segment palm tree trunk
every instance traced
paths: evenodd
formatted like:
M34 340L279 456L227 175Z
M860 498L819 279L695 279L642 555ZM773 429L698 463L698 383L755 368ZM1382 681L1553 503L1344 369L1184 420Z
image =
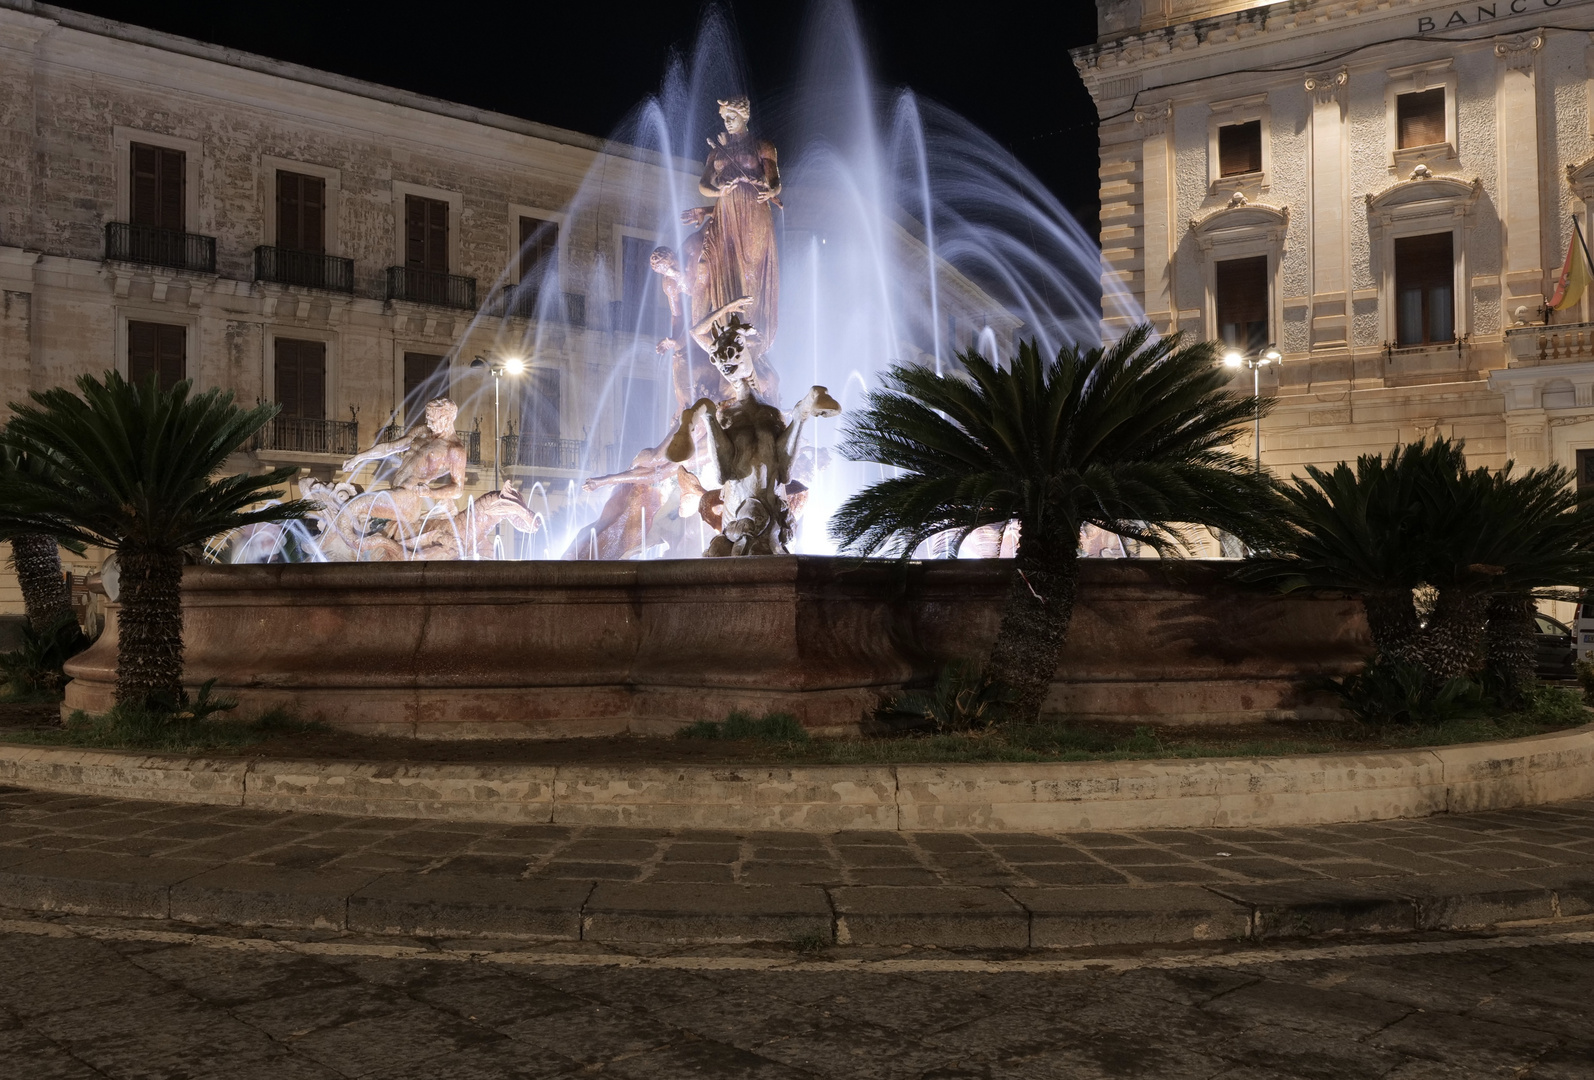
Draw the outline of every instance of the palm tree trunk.
M120 568L121 609L118 621L118 664L116 702L155 708L175 708L182 700L182 667L181 556L177 551L123 550L118 553Z
M1500 678L1508 697L1516 699L1535 677L1536 661L1535 626L1533 621L1534 605L1530 595L1523 593L1499 593L1490 598L1487 611L1487 667Z
M1450 679L1471 675L1479 666L1482 658L1487 596L1443 588L1416 645L1416 659L1432 678L1442 683Z
M65 581L59 553L59 544L54 536L39 534L23 534L12 537L13 562L23 598L26 613L33 630L38 634L72 616L70 591Z
M1057 669L1075 603L1079 576L1077 532L1054 528L1046 530L1032 529L1025 525L1022 529L1012 579L996 641L986 667L986 674L1000 681L1016 692L1016 698L1009 710L1009 719L1021 723L1036 722Z
M1414 661L1415 644L1421 631L1421 625L1416 612L1412 591L1405 589L1365 594L1363 598L1369 629L1375 649L1379 655L1393 660Z

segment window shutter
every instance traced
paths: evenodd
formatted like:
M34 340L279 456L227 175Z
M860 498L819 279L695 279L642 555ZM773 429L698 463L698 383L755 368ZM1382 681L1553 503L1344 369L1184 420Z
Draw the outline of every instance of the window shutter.
M520 253L519 280L523 282L556 271L558 228L557 223L530 217L520 217Z
M159 186L160 226L178 232L185 231L184 212L184 189L185 183L184 152L163 148L160 152L160 182Z
M405 201L406 225L406 268L421 270L426 269L427 253L427 217L426 200L408 194Z
M1417 147L1446 142L1446 90L1441 87L1417 93L1405 94L1397 96L1397 113L1398 143L1400 148Z
M295 174L279 171L277 175L277 247L285 249L298 250L302 226L298 179Z
M157 148L135 143L130 146L131 174L130 222L136 225L157 226L159 222L159 154Z
M1261 149L1261 124L1259 120L1238 124L1221 126L1218 130L1219 158L1219 175L1224 177L1258 172L1262 170Z
M561 372L556 368L536 368L531 372L532 406L531 433L535 439L554 440L561 436L560 414L561 408Z
M186 377L186 355L187 329L184 325L161 324L138 321L128 321L128 380L136 384L144 384L154 375L161 390L169 390Z
M1267 261L1265 255L1252 258L1217 262L1215 269L1216 304L1219 324L1266 322L1268 315L1266 269Z
M276 399L281 408L281 416L312 419L325 419L326 379L326 346L324 342L278 339L275 345L275 371Z
M426 200L429 204L429 216L427 264L426 269L440 273L449 272L448 257L449 236L448 203L438 200Z
M325 226L325 179L318 177L300 176L302 228L300 239L301 250L321 254L326 251Z
M128 377L130 382L141 385L157 372L158 366L156 339L157 324L130 321L128 325Z
M419 422L423 416L425 403L435 398L448 396L450 392L449 373L446 356L406 352L404 356L404 405L403 412L407 423L412 424Z

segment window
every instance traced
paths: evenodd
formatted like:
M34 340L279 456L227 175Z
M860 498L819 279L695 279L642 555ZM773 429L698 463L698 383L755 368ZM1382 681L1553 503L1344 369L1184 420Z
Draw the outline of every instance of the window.
M522 215L519 220L520 247L519 258L519 280L524 283L529 281L534 290L543 276L557 269L558 223Z
M663 298L662 290L651 268L651 254L656 245L646 237L622 236L622 268L623 272L622 291L625 329L635 329L642 334L651 334L656 327L650 329L658 314Z
M406 352L404 356L404 394L403 415L410 424L418 423L422 418L426 403L436 398L449 396L450 390L450 374L446 357L440 355Z
M1452 233L1442 233L1396 238L1394 242L1397 342L1401 347L1448 342L1454 340L1454 258Z
M557 440L561 435L560 411L561 407L561 372L555 368L535 368L530 371L530 398L527 404L526 430L534 441Z
M154 376L162 390L169 390L186 377L186 352L187 330L186 326L128 321L128 379L135 384L143 384Z
M325 252L324 226L326 202L326 183L323 178L284 171L277 171L277 229L276 246L284 249L321 254Z
M307 419L326 419L326 343L278 338L275 343L275 380L276 400L281 407L280 416Z
M1447 142L1445 110L1446 106L1446 91L1443 86L1415 93L1402 94L1397 97L1397 126L1398 148L1402 149L1440 144Z
M1576 489L1580 492L1594 488L1594 449L1579 449L1575 451L1576 457ZM1594 606L1590 606L1590 617L1594 619Z
M137 143L130 143L131 179L130 223L181 232L185 231L184 211L185 195L185 155L183 151Z
M449 272L448 242L449 238L449 205L445 201L412 195L405 195L405 265L407 269L443 273Z
M623 416L622 453L628 455L641 447L655 445L659 438L659 433L663 427L663 416L659 403L657 383L649 379L627 378L623 384Z
M1224 177L1262 172L1262 140L1260 119L1243 123L1222 126L1218 128L1219 176Z
M1266 347L1269 341L1268 256L1262 255L1249 258L1221 261L1214 263L1216 320L1219 338L1225 343L1246 352L1256 352Z

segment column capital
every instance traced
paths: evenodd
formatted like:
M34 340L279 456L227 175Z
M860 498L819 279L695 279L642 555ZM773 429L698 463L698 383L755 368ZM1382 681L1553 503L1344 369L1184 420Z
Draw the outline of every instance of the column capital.
M1151 104L1137 108L1135 112L1135 120L1140 129L1143 138L1152 138L1164 134L1172 115L1172 103L1171 101Z
M1348 67L1342 67L1335 69L1308 73L1304 80L1304 89L1313 99L1316 104L1330 104L1340 100L1349 78Z
M1543 47L1544 39L1542 31L1496 38L1494 48L1495 56L1510 70L1531 70L1536 54Z

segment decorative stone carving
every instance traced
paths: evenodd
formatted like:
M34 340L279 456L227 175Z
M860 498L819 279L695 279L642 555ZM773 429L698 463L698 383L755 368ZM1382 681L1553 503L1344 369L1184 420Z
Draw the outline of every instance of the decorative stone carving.
M1541 31L1496 39L1494 50L1497 57L1510 70L1519 70L1526 71L1531 69L1536 55L1545 42Z
M1348 67L1342 67L1335 70L1314 72L1307 75L1304 81L1304 88L1316 104L1330 104L1341 100L1343 91L1348 84Z
M1377 193L1369 193L1365 196L1370 226L1377 232L1397 222L1422 217L1469 217L1475 210L1483 188L1481 179L1475 178L1469 182L1451 177L1434 175L1423 166L1417 166L1410 179L1398 182Z
M1189 228L1203 253L1211 252L1216 247L1230 244L1261 240L1281 246L1287 234L1290 217L1289 207L1250 202L1241 192L1234 192L1227 205L1189 221Z
M1146 139L1158 137L1166 132L1172 115L1173 107L1171 102L1162 102L1137 108L1135 112L1135 120L1140 129L1141 138Z

